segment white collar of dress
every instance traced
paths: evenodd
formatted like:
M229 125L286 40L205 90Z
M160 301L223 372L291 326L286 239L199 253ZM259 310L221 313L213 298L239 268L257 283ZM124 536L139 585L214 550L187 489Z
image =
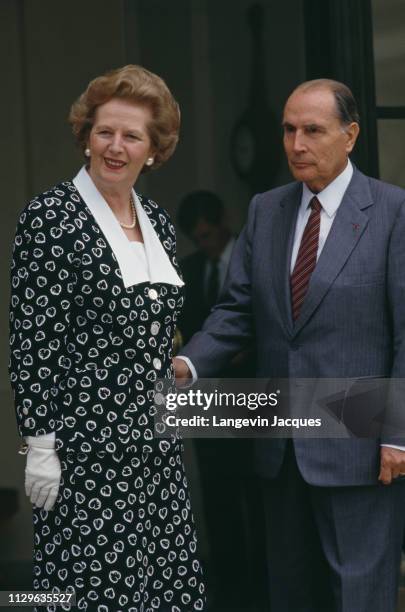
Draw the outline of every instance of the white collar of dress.
M143 276L134 264L134 256L131 244L110 207L96 187L84 165L74 179L73 183L103 232L111 248L115 255L120 268L123 281L126 288L139 283L145 282ZM171 262L147 214L143 208L136 193L132 189L132 194L135 204L138 221L142 232L149 271L150 283L162 283L180 286L184 285Z

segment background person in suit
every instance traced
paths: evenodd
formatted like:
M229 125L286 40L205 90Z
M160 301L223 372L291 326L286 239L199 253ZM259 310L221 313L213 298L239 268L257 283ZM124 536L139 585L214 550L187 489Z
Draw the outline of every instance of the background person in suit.
M216 302L225 279L235 241L227 221L223 201L215 194L207 190L200 190L189 193L181 202L177 214L178 224L183 233L192 241L197 250L193 253L182 259L180 263L185 282L185 306L178 323L184 342L188 341L195 332L200 330L212 307Z
M208 595L212 604L211 610L221 612L227 609L238 610L254 609L254 605L259 606L265 595L262 557L258 551L262 548L259 526L263 521L260 504L255 501L259 495L257 479L253 472L253 458L252 439L195 439L193 443L198 464L205 521L209 544L209 556L207 576ZM219 296L225 280L235 241L229 226L224 203L215 193L207 190L199 190L190 193L181 201L177 216L178 225L183 232L195 245L196 251L181 260L180 265L185 283L185 303L177 325L183 340L187 342L202 326ZM252 364L252 352L248 350L239 353L219 374L224 378L247 377L255 376Z
M254 337L256 345L258 377L281 378L322 378L405 377L405 191L362 175L348 159L359 133L359 120L355 100L345 84L323 79L301 84L286 101L283 120L285 150L295 182L253 197L247 223L234 248L225 294L204 325L183 350L183 359L176 359L177 376L209 377ZM395 611L404 518L405 488L401 476L405 471L405 439L388 432L385 423L380 439L275 439L256 442L257 467L263 478L265 500L268 571L272 612L298 611L383 612ZM390 405L385 413L389 421L392 411L401 407Z

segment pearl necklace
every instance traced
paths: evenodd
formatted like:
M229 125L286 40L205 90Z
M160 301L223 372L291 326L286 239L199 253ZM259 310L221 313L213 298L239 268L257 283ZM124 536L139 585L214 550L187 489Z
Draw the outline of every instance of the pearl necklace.
M127 229L131 229L135 228L137 219L136 214L136 212L135 203L131 192L130 197L130 203L132 214L132 220L131 224L126 224L119 221L121 227Z

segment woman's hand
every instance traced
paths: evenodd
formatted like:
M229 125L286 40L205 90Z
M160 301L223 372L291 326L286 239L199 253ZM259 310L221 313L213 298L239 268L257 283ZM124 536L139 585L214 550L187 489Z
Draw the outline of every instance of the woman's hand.
M28 437L27 440L29 446L25 474L25 491L31 502L37 507L42 507L46 510L51 510L54 506L58 494L61 476L61 467L58 455L54 448L44 447L39 438Z

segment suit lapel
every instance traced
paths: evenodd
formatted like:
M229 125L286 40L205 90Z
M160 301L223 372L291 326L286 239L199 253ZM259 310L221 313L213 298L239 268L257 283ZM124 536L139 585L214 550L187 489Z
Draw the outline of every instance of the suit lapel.
M275 290L275 295L281 317L288 333L291 334L293 329L293 324L291 310L290 283L290 265L295 229L297 215L302 195L302 185L298 183L293 186L293 192L286 195L280 203L279 208L273 221L273 228L271 244L272 246L272 255L271 259L272 265L273 282Z
M362 235L369 221L369 217L363 210L373 204L368 179L354 168L354 174L338 210L325 244L311 278L307 294L304 301L301 312L295 324L293 332L295 336L307 322L328 291L346 262Z

